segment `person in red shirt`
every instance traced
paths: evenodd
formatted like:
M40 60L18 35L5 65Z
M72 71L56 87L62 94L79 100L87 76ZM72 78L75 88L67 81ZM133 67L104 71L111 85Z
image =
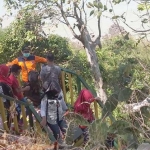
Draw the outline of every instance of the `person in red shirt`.
M27 87L21 88L21 86L20 86L18 81L18 77L20 74L21 70L21 66L20 66L16 64L12 65L11 69L11 73L9 77L9 79L10 79L13 92L17 99L20 100L25 101L23 100L24 98L22 92L30 90L30 86L25 86Z
M13 93L16 98L16 99L20 100L24 102L26 102L26 97L25 99L23 95L22 92L30 90L30 86L25 86L27 87L21 88L21 85L20 87L19 83L18 79L17 79L20 74L21 70L21 66L20 66L16 64L15 64L11 66L11 73L9 77L10 81L11 81L11 85ZM16 110L18 114L17 118L18 118L19 124L21 127L23 123L22 121L24 120L20 119L21 107L18 103L16 106ZM26 111L26 116L27 114L27 109Z

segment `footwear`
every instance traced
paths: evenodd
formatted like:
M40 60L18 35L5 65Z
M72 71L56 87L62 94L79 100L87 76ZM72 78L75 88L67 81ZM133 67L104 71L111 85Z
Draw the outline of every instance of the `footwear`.
M58 142L56 142L55 141L53 150L58 150L59 146L58 148Z

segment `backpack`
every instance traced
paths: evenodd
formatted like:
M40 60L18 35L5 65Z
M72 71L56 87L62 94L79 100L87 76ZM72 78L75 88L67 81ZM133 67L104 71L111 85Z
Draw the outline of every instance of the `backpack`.
M46 112L46 118L48 123L53 124L57 124L58 121L62 120L63 112L62 106L60 102L60 100L56 99L48 99L47 97Z
M47 101L46 108L46 115L47 121L51 124L56 124L56 122L62 119L63 111L62 106L59 99L59 94L61 90L58 83L54 80L51 80L47 89L45 92L46 97Z
M14 97L12 90L12 88L8 85L6 83L0 82L0 93L1 93L8 96L13 97ZM4 107L7 109L9 109L10 105L10 101L2 97L2 99L4 103Z

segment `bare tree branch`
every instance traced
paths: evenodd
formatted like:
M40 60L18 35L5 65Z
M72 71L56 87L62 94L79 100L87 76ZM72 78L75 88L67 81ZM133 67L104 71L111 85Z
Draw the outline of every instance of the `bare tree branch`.
M149 106L150 108L150 98L147 97L146 99L141 102L129 104L124 105L124 111L130 113L138 112L141 110L139 109L145 106Z
M98 36L95 40L94 42L96 43L94 44L99 46L100 49L102 47L101 44L100 40L101 36L101 28L100 23L101 15L99 15L98 18ZM99 7L98 9L98 13L100 11ZM100 0L97 1L100 2Z
M85 10L85 4L84 0L83 0L82 7L83 11L85 15L85 25L87 25L87 14Z
M77 22L81 24L82 23L81 20L81 15L80 13L80 18L77 12L78 4L77 6L76 2L73 3L74 9L74 15L76 16ZM80 10L79 10L80 12L82 11Z
M150 29L144 30L137 30L128 25L126 22L123 22L123 23L135 32L149 32L150 30Z
M67 25L67 23L57 18L58 21L66 25Z
M63 5L60 5L57 1L56 3L61 12L63 18L66 24L69 28L73 35L73 36L79 40L80 40L80 36L76 34L72 27L71 26L67 18L63 9Z
M80 13L80 19L82 22L82 12L81 8L83 7L79 8L80 7L76 4L78 3L75 3L76 7L76 9L77 7ZM83 1L84 1L85 0L83 0Z

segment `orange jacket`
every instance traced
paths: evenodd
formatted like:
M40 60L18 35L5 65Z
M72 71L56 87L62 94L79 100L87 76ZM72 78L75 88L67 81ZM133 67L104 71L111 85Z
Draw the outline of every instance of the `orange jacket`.
M21 66L22 70L21 71L22 81L27 82L28 82L28 73L31 71L36 69L36 63L46 63L47 61L45 58L37 56L31 55L27 58L25 60L23 57L19 57L15 59L11 62L7 63L8 66L10 66L14 64L19 64L17 65Z

